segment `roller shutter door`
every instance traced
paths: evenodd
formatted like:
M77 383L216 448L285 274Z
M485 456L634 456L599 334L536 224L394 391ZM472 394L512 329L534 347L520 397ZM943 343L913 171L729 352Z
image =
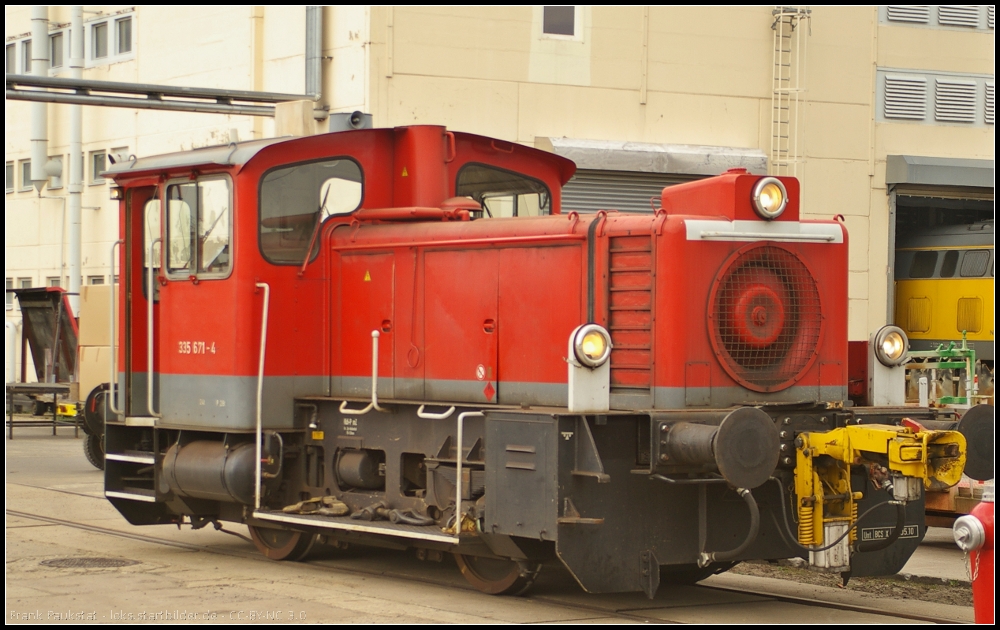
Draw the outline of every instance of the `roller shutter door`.
M651 198L656 198L655 205L659 207L659 199L663 188L680 183L702 178L702 176L678 175L654 173L580 169L562 189L562 212L576 211L583 213L597 212L599 210L616 210L624 212L652 212Z

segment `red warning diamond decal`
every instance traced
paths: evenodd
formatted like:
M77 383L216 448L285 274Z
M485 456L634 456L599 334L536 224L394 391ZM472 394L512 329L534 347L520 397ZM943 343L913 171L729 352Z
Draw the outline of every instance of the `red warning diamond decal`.
M492 400L496 391L493 386L491 382L488 382L486 386L483 391L484 395L486 396L487 400Z

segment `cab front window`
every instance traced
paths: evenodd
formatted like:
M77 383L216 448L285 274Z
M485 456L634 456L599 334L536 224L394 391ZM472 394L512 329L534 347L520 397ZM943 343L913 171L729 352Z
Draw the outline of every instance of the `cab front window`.
M168 274L204 277L225 277L231 269L231 197L230 182L228 178L208 178L201 180L172 184L167 187L166 202L166 253Z

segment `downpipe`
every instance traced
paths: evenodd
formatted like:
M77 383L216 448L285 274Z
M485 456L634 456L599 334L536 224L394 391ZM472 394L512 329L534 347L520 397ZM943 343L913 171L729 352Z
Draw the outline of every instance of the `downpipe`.
M31 162L30 171L31 179L36 191L40 194L48 179L44 169L47 159L47 105L41 101L31 104L31 124L30 128ZM48 6L33 6L31 10L31 32L32 36L31 57L31 73L42 78L48 75L49 65Z
M69 175L68 226L68 282L67 287L74 313L79 313L79 297L82 281L81 269L82 265L82 226L83 155L82 146L82 105L69 105L70 119ZM83 6L73 6L71 10L70 51L69 66L71 79L82 79L83 74L84 56ZM109 284L114 285L115 265L111 263ZM60 274L65 273L61 267Z

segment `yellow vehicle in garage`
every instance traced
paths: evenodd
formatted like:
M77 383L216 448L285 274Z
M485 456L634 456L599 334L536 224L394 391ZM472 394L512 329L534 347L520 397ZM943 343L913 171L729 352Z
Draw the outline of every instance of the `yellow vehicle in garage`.
M994 293L995 277L994 220L969 224L944 226L917 233L900 242L896 250L895 269L895 322L909 337L911 350L930 350L953 341L960 343L964 332L979 358L992 373L994 357Z

